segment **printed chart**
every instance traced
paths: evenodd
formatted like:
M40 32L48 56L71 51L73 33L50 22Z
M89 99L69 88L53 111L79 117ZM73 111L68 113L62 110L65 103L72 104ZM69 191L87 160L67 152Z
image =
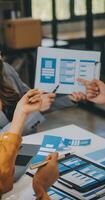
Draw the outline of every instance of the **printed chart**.
M45 83L55 83L55 78L56 64L56 59L42 58L41 63L41 73L40 82Z
M33 164L37 163L36 164L44 160L46 157L47 156L51 153L56 152L54 151L65 152L63 151L68 150L70 151L72 146L78 147L79 146L81 147L90 145L91 143L91 139L89 138L78 140L80 139L75 139L63 138L59 136L47 135L45 135L42 142L41 146L38 153L32 158L31 163Z
M96 161L104 166L105 166L105 148L101 149L100 149L85 155L87 157L93 160L94 161Z
M74 59L61 59L60 62L60 84L68 84L72 85L70 84L74 85L75 80L75 76L76 64L76 60Z
M69 94L75 91L80 91L85 92L85 90L84 86L77 81L77 78L81 78L89 80L98 79L99 79L100 73L100 52L92 51L69 50L54 48L48 48L40 47L38 48L37 59L36 73L35 82L35 88L38 88L43 90L46 92L52 92L59 84L59 86L56 93Z

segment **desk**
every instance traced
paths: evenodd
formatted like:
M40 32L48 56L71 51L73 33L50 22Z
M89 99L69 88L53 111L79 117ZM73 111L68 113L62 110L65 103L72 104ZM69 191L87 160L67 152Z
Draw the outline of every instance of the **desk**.
M91 112L87 110L81 109L83 108L78 107L78 105L74 105L74 106L60 110L52 112L53 113L47 113L46 116L46 121L42 122L44 123L39 126L39 131L44 131L49 129L58 128L58 127L73 124L78 125L78 126L94 133L100 136L105 137L105 117L100 116L95 113Z
M64 136L70 138L77 138L81 139L86 138L91 138L91 145L86 147L73 147L72 150L76 152L78 152L82 154L84 153L84 154L91 151L95 150L103 146L105 146L105 139L102 138L90 132L80 128L78 126L72 125L67 125L69 126L60 127L62 128L54 129L50 130L41 132L37 134L29 135L31 136L26 136L23 138L23 142L25 143L34 144L41 144L42 140L43 140L43 136L46 134L50 134ZM14 189L10 192L4 195L2 199L5 200L34 200L34 198L31 194L32 194L33 194L32 188L31 186L32 178L31 178L26 175L24 175L18 182L14 184ZM30 195L30 191L31 193Z

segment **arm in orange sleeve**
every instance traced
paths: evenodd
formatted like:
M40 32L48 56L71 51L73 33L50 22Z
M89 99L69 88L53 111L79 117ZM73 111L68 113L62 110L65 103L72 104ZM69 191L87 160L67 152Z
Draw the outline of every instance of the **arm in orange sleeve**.
M17 152L19 148L21 141L21 136L20 136L17 134L10 133L7 133L0 135L0 194L7 192L12 189L13 185L13 181L14 171L15 163ZM43 192L43 194L41 198L41 200L51 200L46 192Z
M21 136L18 134L11 133L7 132L8 133L2 134L0 136L0 194L2 194L6 192L7 192L12 189L13 185L13 180L15 165L15 163L17 152L19 148L21 141Z
M41 92L37 90L29 90L21 99L18 103L15 109L15 110L12 122L10 127L9 132L8 132L4 134L0 135L0 195L12 189L13 185L13 177L14 173L16 156L21 142L21 137L24 126L25 120L26 120L28 115L32 112L35 112L40 110L41 100Z

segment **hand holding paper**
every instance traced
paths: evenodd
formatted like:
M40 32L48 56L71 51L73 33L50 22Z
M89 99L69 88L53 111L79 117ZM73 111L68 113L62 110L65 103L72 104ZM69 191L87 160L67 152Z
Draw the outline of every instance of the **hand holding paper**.
M41 96L42 103L41 106L40 111L42 112L48 110L53 102L56 95L57 94L51 93L47 94L49 93L43 93Z
M86 95L80 92L73 92L72 95L69 95L70 99L77 102L82 100L86 100L99 104L105 104L105 85L102 81L98 80L88 81L84 79L78 79L78 81L85 85L86 91Z

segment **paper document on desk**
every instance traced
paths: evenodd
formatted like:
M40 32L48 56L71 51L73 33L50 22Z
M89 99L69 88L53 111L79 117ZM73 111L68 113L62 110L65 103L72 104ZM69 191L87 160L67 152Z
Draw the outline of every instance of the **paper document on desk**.
M61 191L56 189L52 187L47 191L49 192L47 192L51 200L77 200L69 195L67 195Z
M77 139L71 139L63 137L50 135L45 135L42 142L40 149L37 155L38 156L33 157L32 162L31 160L32 164L33 164L43 161L46 157L47 156L51 153L55 152L56 151L63 153L66 151L71 151L71 147L73 146L78 147L78 146L82 147L83 146L87 146L91 144L91 139L89 138L79 139L81 140Z
M56 48L48 48L40 47L38 48L37 59L36 71L35 84L35 88L38 88L45 91L46 92L51 92L59 85L58 89L57 89L56 93L69 94L75 91L80 91L85 92L85 87L77 81L77 78L83 78L88 80L99 79L100 73L100 52L92 51L71 50L60 49Z
M90 159L99 163L105 167L105 148L100 149L102 148L99 149L84 155L86 156L86 157Z

